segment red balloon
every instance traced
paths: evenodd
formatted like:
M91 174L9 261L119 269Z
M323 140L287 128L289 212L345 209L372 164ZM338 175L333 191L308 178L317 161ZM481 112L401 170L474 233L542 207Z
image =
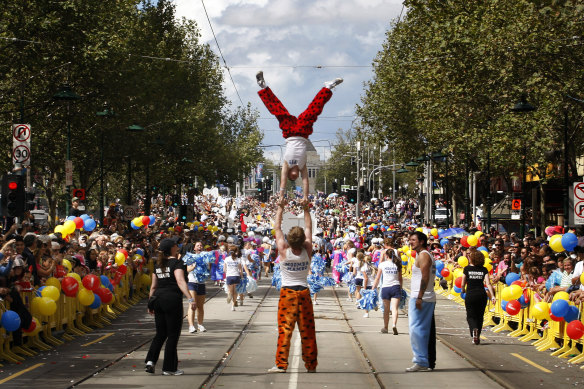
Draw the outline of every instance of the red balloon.
M518 314L520 312L521 308L521 304L516 300L512 300L508 302L506 307L506 311L508 314L513 316Z
M29 327L25 329L23 327L22 331L26 333L28 333L32 332L36 329L37 325L35 318L33 318Z
M554 321L559 322L564 321L564 318L562 317L558 317L554 316L550 311L550 318Z
M577 320L573 320L568 324L566 328L566 332L570 339L577 340L583 337L584 335L584 325L581 321Z
M462 246L466 248L470 247L470 245L468 243L468 236L464 236L462 237L460 242Z
M90 275L86 275L83 279L82 282L85 288L90 290L94 292L99 288L100 288L101 281L100 277L97 276L93 274L88 274Z
M150 223L150 219L149 216L144 216L141 218L143 226L147 227Z
M120 272L116 271L115 275L112 281L112 284L117 286L120 282L123 275Z
M126 265L120 265L118 268L117 273L118 271L121 275L125 275L127 271L128 270Z
M455 285L459 288L463 287L462 286L462 277L458 277L455 281Z
M445 268L441 271L441 275L445 278L447 278L450 274L450 273L449 269Z
M117 250L117 251L122 253L125 257L127 259L129 255L127 251L128 250L122 249L121 249Z
M75 278L71 277L64 277L61 283L61 286L62 290L67 297L76 297L79 287L78 281Z
M410 255L412 258L416 258L417 254L418 253L414 250L412 250L410 251Z
M112 300L113 299L113 295L111 291L110 290L106 288L101 287L94 293L97 294L100 298L101 302L105 304L109 304Z
M53 275L54 277L58 278L62 278L66 276L67 272L67 270L61 265L56 265Z
M81 217L77 217L73 219L73 221L75 224L77 229L80 229L84 227L84 221Z

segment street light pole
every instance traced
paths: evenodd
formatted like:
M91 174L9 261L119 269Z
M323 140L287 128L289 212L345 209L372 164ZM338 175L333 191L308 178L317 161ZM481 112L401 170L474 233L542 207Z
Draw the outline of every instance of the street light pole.
M355 216L358 222L359 217L360 205L360 141L357 141L357 153L356 157L357 175L357 186L356 205L356 209Z
M100 198L98 203L100 208L99 215L101 225L103 226L104 216L105 218L104 211L105 206L104 201L105 199L104 186L104 135L105 131L102 128L100 138L101 142L100 155ZM112 109L108 109L107 102L104 107L104 110L96 113L97 116L102 117L110 118L116 115Z

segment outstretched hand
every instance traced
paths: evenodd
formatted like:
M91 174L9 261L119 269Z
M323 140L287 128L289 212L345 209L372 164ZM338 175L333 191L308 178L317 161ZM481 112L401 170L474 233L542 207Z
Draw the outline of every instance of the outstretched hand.
M303 198L300 202L301 207L304 209L305 209L309 208L310 204L310 200L306 198Z
M282 208L283 208L287 205L288 201L287 200L284 196L280 196L277 201L277 205Z

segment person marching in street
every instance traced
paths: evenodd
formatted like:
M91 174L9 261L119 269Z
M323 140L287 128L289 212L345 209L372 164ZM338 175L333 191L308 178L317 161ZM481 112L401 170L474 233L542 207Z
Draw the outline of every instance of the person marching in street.
M292 227L285 237L281 227L284 208L286 201L282 196L278 202L274 226L276 234L276 242L280 256L281 287L277 313L278 327L278 337L275 366L268 370L269 373L285 373L288 367L288 358L290 350L290 342L296 322L300 333L302 348L302 356L307 372L312 373L316 372L317 362L317 351L316 334L313 307L307 280L310 269L312 253L312 222L308 203L303 203L304 219L304 229L298 226Z
M373 289L373 283L374 281L376 268L372 265L371 260L372 260L370 255L364 255L363 259L363 264L359 270L363 276L362 283L362 289L369 290ZM364 308L365 312L363 316L365 318L369 318L369 310ZM361 252L357 255L363 255Z
M200 284L194 271L197 263L187 266L188 280L188 289L195 302L195 309L190 306L187 315L189 326L189 333L202 332L206 332L204 325L203 327L204 313L204 306L206 291L206 287L205 282L201 283ZM195 254L201 254L203 249L203 245L201 241L195 242L194 251ZM197 326L195 326L195 311L196 312Z
M365 256L363 252L358 252L354 260L353 274L355 281L356 286L355 297L358 301L362 297L360 291L363 288L367 286L364 283L364 275L362 270L366 267ZM357 306L359 305L357 302Z
M163 375L183 375L183 371L178 369L178 356L177 347L183 320L183 307L182 298L183 294L188 300L190 308L195 309L195 301L189 293L185 276L185 271L183 261L177 259L178 246L175 240L168 238L162 240L158 248L160 252L152 278L148 304L148 312L155 315L156 333L145 360L145 372L155 374L155 366L158 360L161 349L166 340L163 367Z
M480 338L486 305L488 301L488 297L485 288L485 284L488 289L491 296L492 303L496 304L496 299L493 287L490 282L489 272L484 266L485 258L482 252L474 250L469 254L470 265L465 267L463 271L461 288L464 293L466 293L465 304L467 316L467 320L473 344L480 345Z
M384 242L386 249L382 255L381 261L378 267L378 271L372 289L376 289L382 276L381 294L381 298L383 302L384 310L383 314L384 326L381 330L381 333L388 333L389 315L391 308L393 334L398 335L397 325L398 315L398 308L401 296L401 291L403 287L402 268L402 263L395 250L393 239L385 238Z
M412 269L411 284L411 297L409 307L409 325L410 339L413 355L413 365L405 371L412 372L430 371L435 368L436 358L436 334L434 313L436 302L436 296L434 290L434 285L436 270L435 262L431 254L427 249L428 240L427 235L419 231L414 231L410 236L409 240L411 249L417 253Z
M325 104L329 101L332 96L332 89L337 85L343 82L343 78L338 78L332 81L325 82L325 85L317 94L306 110L297 117L291 115L281 102L267 85L263 76L263 71L259 71L256 75L256 80L261 89L258 93L262 101L270 113L274 115L278 120L283 136L286 140L286 146L281 174L280 195L284 195L287 179L294 181L301 175L302 176L304 203L308 202L309 186L308 170L306 165L307 157L306 150L309 142L308 137L313 133L313 126L319 116L322 112Z
M225 258L224 263L224 273L226 276L226 283L228 290L227 302L232 304L231 310L235 312L235 307L238 307L236 288L242 278L243 272L243 268L240 251L238 247L234 245L230 245L228 249L228 257Z

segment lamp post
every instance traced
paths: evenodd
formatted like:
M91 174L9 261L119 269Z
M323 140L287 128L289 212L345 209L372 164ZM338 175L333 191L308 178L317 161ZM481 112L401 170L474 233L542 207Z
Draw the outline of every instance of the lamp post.
M67 101L67 134L66 155L66 159L67 163L70 163L71 132L70 119L70 102L73 101L79 100L81 97L71 90L71 86L67 84L63 84L58 92L53 95L53 99L59 101ZM70 185L67 185L67 199L65 209L67 216L69 212L70 192Z
M101 225L103 225L104 217L104 210L105 206L104 201L105 197L104 188L104 135L105 131L102 129L100 137L101 138L100 157L100 191L99 208L100 206L99 216ZM108 107L107 103L105 103L103 111L96 112L96 116L101 117L110 118L116 115L114 111Z
M132 181L131 158L131 153L129 153L128 158L128 184L127 201L127 205L131 205L132 203ZM136 124L134 124L127 127L126 130L127 131L135 133L143 132L146 129Z
M526 144L526 140L524 140L524 150L522 167L523 171L522 175L521 200L521 206L520 215L521 219L520 230L520 237L523 238L525 233L525 206L526 194L525 190L526 184L526 174L527 166L526 162L527 156L526 154L527 150ZM524 93L518 102L511 109L512 112L517 113L523 113L535 111L536 109L533 105L528 102Z

